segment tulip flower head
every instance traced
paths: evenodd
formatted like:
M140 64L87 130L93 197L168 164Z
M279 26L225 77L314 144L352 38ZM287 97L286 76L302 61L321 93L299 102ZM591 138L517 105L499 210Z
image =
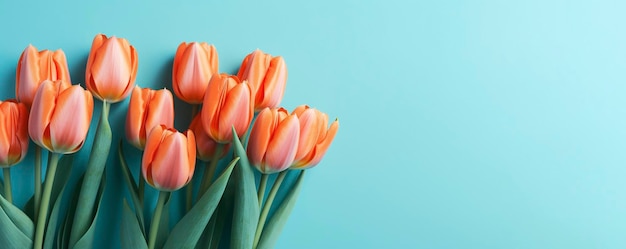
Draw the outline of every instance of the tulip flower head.
M196 159L196 151L195 138L192 131L187 130L184 134L163 125L160 125L153 128L149 133L142 159L142 173L148 184L161 191L174 191L179 189L186 185L192 178L194 172Z
M261 172L265 174L280 172L290 167L296 155L298 142L300 134L300 124L297 115L289 115L288 111L283 108L265 108L259 114L251 130L248 146L247 153L251 163Z
M34 98L29 117L28 128L29 134L32 140L37 144L55 153L68 154L76 152L82 147L89 128L93 112L93 98L90 92L77 85L71 85L65 81L45 81L39 88Z
M9 100L5 101L0 101L0 167L9 167L18 163L23 160L27 152L29 142L27 125L28 127L28 109L25 104L19 103L15 100Z
M48 80L52 81L61 80L71 82L65 54L62 50L51 51L47 50L38 51L34 46L29 45L22 53L18 62L16 73L16 96L18 101L25 104L30 107L38 88L43 81Z
M190 104L200 104L203 102L205 91L210 80L213 75L218 73L218 57L216 49L213 45L209 45L205 42L200 43L196 42L188 43L183 42L179 46L174 59L172 75L172 80L174 92L177 97Z
M232 142L232 127L234 126L237 135L241 137L247 130L254 115L253 111L252 94L251 89L246 81L241 82L237 77L225 74L215 74L211 79L207 88L201 112L202 123L206 133L218 143L226 144Z
M141 150L145 147L147 133L153 128L158 125L164 124L168 127L173 127L174 123L174 114L173 97L170 91L166 89L154 90L147 88L142 88L135 86L131 96L126 119L126 136L128 141L134 146Z
M291 167L293 169L304 169L312 167L318 164L322 159L333 140L339 127L339 123L337 119L328 127L328 115L317 110L305 105L301 105L294 110L291 114L299 116L300 126L300 139L299 139L297 152L293 163Z
M193 131L196 139L197 157L199 159L206 162L211 160L219 144L210 137L204 130L202 124L201 115L197 115L192 121L189 127L189 129ZM220 158L224 157L227 153L229 149L230 144L225 144L226 147L222 149L222 153L218 156Z
M254 103L254 107L257 112L266 107L272 108L277 107L282 99L285 90L287 78L287 71L284 59L280 56L273 57L269 54L264 53L258 49L246 56L242 63L237 76L242 80L247 80L253 89Z
M125 39L113 36L109 38L101 34L97 34L93 41L87 64L85 75L87 89L93 93L98 99L112 103L118 102L124 99L129 95L133 88L136 76L137 68L137 53L134 47Z

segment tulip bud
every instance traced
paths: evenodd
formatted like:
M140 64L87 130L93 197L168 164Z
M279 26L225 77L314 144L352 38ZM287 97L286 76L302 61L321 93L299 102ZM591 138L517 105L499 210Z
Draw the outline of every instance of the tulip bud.
M15 100L8 100L6 101L0 101L0 167L9 167L18 163L23 160L28 150L29 139L28 138L28 110L25 104L19 103Z
M285 62L281 56L273 57L269 54L264 53L257 49L252 53L248 54L243 61L238 73L238 77L242 80L247 80L252 87L254 99L254 108L256 113L266 107L272 108L277 107L282 99L285 90L287 78L287 71Z
M291 114L299 116L300 126L300 137L297 148L297 152L293 163L291 167L293 169L304 169L312 167L318 164L322 159L333 140L339 127L339 123L337 119L331 124L330 128L327 128L328 122L328 115L305 105L300 105Z
M213 74L218 74L218 55L214 45L209 45L205 42L200 43L196 42L188 43L183 42L179 45L174 59L172 75L172 80L174 92L177 97L190 104L198 104L202 103L207 86Z
M25 104L29 107L31 106L36 92L40 84L45 80L55 81L56 80L61 80L71 82L65 54L62 50L51 51L47 50L38 51L34 46L29 45L22 53L18 62L16 73L16 96L18 101Z
M105 35L97 34L93 41L87 64L85 75L87 89L93 93L98 99L112 103L118 102L126 98L130 93L133 88L136 76L137 68L137 54L135 49L126 39L114 37L107 38Z
M142 88L135 86L131 96L126 119L126 136L128 141L134 146L143 151L145 146L147 134L154 127L162 124L170 127L174 127L174 114L173 97L170 91L166 89L158 90L154 90L147 88Z
M142 159L142 173L148 184L161 191L174 191L179 189L186 185L192 178L195 169L196 153L195 137L192 131L187 130L184 134L163 125L159 125L154 127L149 133Z
M45 81L39 88L35 96L29 117L28 128L30 136L35 143L55 153L68 154L76 152L82 147L89 128L93 112L93 98L90 92L77 85L71 85L67 82L63 81Z
M205 130L209 136L219 143L226 144L232 142L232 127L234 126L237 135L241 137L247 130L253 117L253 104L251 100L251 91L250 87L246 81L241 82L236 76L232 76L225 74L215 74L211 79L207 88L201 112L202 123Z
M279 172L290 167L296 154L297 146L300 133L300 125L297 115L289 115L288 111L283 108L272 108L274 109L265 108L259 114L251 130L250 135L247 152L250 162L262 173L267 174Z
M189 127L189 129L193 131L196 139L197 157L199 159L206 162L211 160L216 150L219 143L215 142L204 130L201 119L201 115L197 115L192 121ZM220 158L224 157L227 153L229 149L230 144L225 144L226 147L222 149L222 153L218 156Z

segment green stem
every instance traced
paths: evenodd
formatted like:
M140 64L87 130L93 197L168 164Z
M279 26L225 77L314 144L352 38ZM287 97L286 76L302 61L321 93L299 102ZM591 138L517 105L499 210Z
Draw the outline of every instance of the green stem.
M200 188L198 199L200 199L201 195L210 187L211 183L216 171L217 165L218 162L224 148L224 144L217 144L216 148L212 157L209 165L204 173L201 183Z
M51 152L50 151L49 156L46 178L44 182L44 186L42 195L41 204L38 215L37 220L35 233L34 248L37 249L42 248L43 245L44 231L47 220L47 216L49 207L49 203L53 184L59 159L59 154Z
M42 150L40 146L36 145L35 149L34 182L34 214L35 220L38 216L41 197L41 183L42 179L41 175L42 167Z
M5 199L10 203L12 203L12 189L11 184L10 167L5 167L7 168L3 168L4 183Z
M156 239L163 209L165 203L170 193L171 192L161 191L160 190L158 199L150 228L149 239L148 249L154 249L155 247Z
M265 223L266 219L275 197L288 171L289 170L287 170L280 172L269 194L266 202L262 210L257 228L255 235L253 246L252 248L256 248L260 239Z
M264 195L265 194L268 177L268 175L262 173L261 175L260 182L258 190L258 195L259 207L262 207Z

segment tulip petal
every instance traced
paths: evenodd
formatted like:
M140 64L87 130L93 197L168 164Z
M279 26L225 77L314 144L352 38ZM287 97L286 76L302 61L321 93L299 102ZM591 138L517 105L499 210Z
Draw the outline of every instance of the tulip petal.
M219 129L221 137L226 140L232 140L231 128L234 126L238 136L242 136L248 128L254 111L251 109L250 88L247 84L239 84L231 89L228 93L220 111L219 122Z
M97 50L92 65L90 69L92 74L93 81L98 83L94 85L96 90L103 99L114 99L121 95L123 92L131 75L130 68L131 64L128 51L123 48L119 40L113 37L104 42L101 48Z
M166 134L159 147L152 163L152 177L154 185L157 189L165 189L171 191L177 190L186 184L190 177L190 169L188 166L190 163L187 151L187 142L183 134L177 133Z
M129 103L126 119L125 128L126 137L129 142L134 146L142 150L145 144L146 135L146 131L147 130L143 129L146 110L145 106L149 100L150 96L150 89L143 89L137 86L134 87Z
M250 132L247 153L251 164L256 167L260 167L267 149L267 145L269 144L274 126L274 122L275 120L272 114L272 111L268 108L264 108L258 115L256 119Z
M318 138L318 134L320 134L320 126L317 124L319 123L314 109L307 109L299 116L300 130L300 135L297 152L295 158L296 162L302 159L314 148L317 143ZM321 128L325 130L325 127Z
M286 85L287 77L287 71L286 66L284 60L281 56L277 56L279 57L272 58L270 62L264 79L263 80L263 84L260 85L260 89L256 91L255 102L255 109L259 109L265 107L277 107L282 99Z
M56 103L58 88L52 81L44 81L35 95L29 118L29 125L28 123L29 134L33 141L39 145L49 150L53 150L49 135L49 126Z
M73 153L79 150L82 146L86 137L91 121L93 110L93 101L90 93L85 91L82 87L75 85L61 92L58 97L56 107L51 118L50 125L50 133L51 143L55 152L67 154L68 153Z
M147 131L151 130L155 126L163 124L167 127L174 127L174 110L173 97L170 91L164 89L154 91L147 108L148 109L145 121L144 130Z
M293 115L288 117L280 123L274 132L271 140L268 146L265 158L265 173L271 173L283 171L289 167L292 163L296 154L298 141L300 134L300 125L297 116Z
M41 82L39 75L39 64L38 62L39 58L37 50L33 45L29 45L23 52L18 63L16 74L16 96L19 101L29 106L32 104L34 97Z
M165 126L161 125L153 128L148 134L146 144L142 158L142 173L147 182L151 185L154 185L152 179L152 166L155 155L160 144L163 138L163 132L166 128Z

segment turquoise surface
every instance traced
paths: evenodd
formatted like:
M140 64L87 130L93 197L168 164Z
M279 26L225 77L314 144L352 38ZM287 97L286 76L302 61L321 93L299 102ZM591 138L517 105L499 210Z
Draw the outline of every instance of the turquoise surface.
M178 44L183 41L206 41L217 46L221 72L235 73L245 55L257 48L272 54L285 56L290 76L282 105L290 109L305 103L339 118L342 127L321 165L309 171L296 207L276 248L626 248L626 64L625 1L388 1L330 0L306 1L267 0L263 1L84 1L0 1L0 99L13 98L16 63L22 50L30 43L40 49L62 49L66 52L73 82L83 84L85 65L93 37L99 33L127 38L140 54L137 81L139 86L171 89L171 63ZM109 176L103 210L98 227L97 248L118 248L122 197L126 196L118 164L110 157ZM22 205L32 193L32 157L12 169L17 203ZM128 100L112 107L111 118L117 141L122 133ZM177 128L186 127L189 106L177 101ZM89 147L79 152L79 162L85 163ZM77 176L85 167L79 164L74 172Z

